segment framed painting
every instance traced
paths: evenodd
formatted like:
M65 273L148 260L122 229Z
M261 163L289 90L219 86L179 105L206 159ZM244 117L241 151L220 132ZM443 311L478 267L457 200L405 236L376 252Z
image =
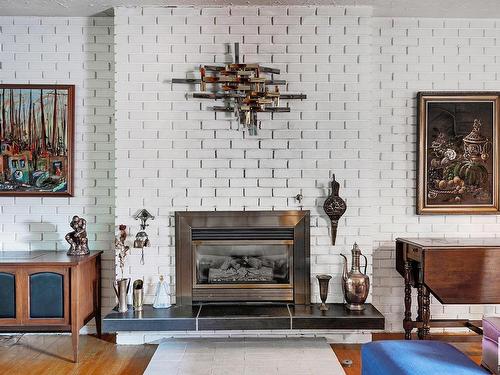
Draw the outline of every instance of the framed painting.
M417 214L497 214L499 210L499 138L500 94L493 92L471 92L449 93L421 92L417 94L418 108L418 175Z
M0 196L73 196L73 149L74 127L74 85L60 85L0 84Z

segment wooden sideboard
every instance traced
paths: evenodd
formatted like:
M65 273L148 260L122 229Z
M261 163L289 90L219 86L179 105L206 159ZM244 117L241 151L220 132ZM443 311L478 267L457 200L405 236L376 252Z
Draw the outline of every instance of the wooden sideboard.
M400 275L404 277L405 285L405 293L404 302L405 310L403 323L406 339L411 339L411 332L413 328L418 328L418 338L424 339L429 336L430 327L457 327L464 326L480 332L476 325L481 323L462 319L448 320L430 320L430 293L442 304L500 304L500 282L498 270L500 263L500 239L444 239L422 238L397 238L396 243L396 268ZM411 287L417 288L417 317L415 321L411 317Z
M97 332L100 337L101 331L101 324L100 301L101 297L100 286L101 251L93 251L87 256L67 256L65 252L46 251L24 252L15 251L11 252L0 252L0 321L0 332L71 332L74 360L78 363L79 330L91 319L95 317Z

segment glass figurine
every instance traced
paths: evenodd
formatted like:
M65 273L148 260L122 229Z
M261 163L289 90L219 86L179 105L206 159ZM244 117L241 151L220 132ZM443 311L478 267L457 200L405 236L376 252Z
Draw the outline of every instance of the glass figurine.
M162 274L160 277L160 281L158 282L154 300L153 305L154 308L167 308L171 307L170 298L170 288L169 284L164 281L164 278Z

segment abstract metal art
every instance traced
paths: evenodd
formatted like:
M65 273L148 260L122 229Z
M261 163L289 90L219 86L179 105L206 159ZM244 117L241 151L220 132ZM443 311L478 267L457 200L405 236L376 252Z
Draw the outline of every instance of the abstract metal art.
M257 118L257 112L290 112L290 108L286 106L280 106L280 100L301 99L306 99L306 94L288 94L280 92L280 86L287 85L285 80L274 80L273 75L280 74L280 70L255 64L242 64L239 60L239 43L235 43L235 54L234 63L223 66L213 65L200 66L200 78L172 79L172 83L199 84L201 92L193 93L193 98L223 100L225 105L212 107L213 111L233 113L243 127L248 129L249 135L256 135L261 123ZM265 75L270 74L270 78Z
M345 212L347 208L346 202L339 196L339 192L340 184L335 180L335 176L333 173L331 184L331 194L327 198L324 203L323 207L325 212L329 216L331 223L331 227L332 245L335 245L336 241L338 222L339 220Z

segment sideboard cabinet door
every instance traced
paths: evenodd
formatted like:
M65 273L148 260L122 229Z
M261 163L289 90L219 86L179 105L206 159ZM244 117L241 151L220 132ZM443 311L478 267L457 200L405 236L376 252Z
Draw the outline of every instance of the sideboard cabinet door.
M14 269L8 269L0 268L0 324L14 324L19 322L20 316L18 306L19 297L17 289L18 272Z
M45 268L27 270L28 296L27 307L25 317L28 324L67 324L69 320L69 273L67 269L63 268L57 268L53 269Z

